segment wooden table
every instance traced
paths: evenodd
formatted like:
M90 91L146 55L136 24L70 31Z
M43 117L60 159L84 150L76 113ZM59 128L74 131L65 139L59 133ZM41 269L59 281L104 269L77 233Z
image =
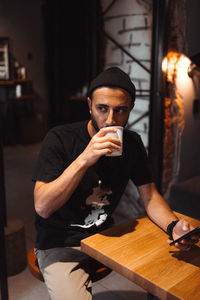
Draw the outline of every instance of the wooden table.
M82 240L81 245L82 250L89 255L143 288L150 293L163 300L185 299L190 300L200 300L200 242L189 252L179 251L176 247L167 245L168 236L145 216L122 223L93 236ZM177 213L175 214L180 218L184 218L189 221L192 225L196 226L200 225L200 221L191 218Z

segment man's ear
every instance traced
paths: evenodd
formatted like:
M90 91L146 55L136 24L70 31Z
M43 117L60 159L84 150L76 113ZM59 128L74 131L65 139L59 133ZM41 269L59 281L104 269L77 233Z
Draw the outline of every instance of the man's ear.
M88 96L87 101L89 108L90 113L91 113L92 107L92 101L90 97L89 98Z

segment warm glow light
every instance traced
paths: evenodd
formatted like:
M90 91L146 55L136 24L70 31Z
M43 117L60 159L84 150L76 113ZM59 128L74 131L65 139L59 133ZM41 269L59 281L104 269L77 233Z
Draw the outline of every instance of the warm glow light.
M166 73L168 83L169 82L173 82L176 76L177 77L183 76L185 80L185 76L188 78L187 70L191 62L189 58L182 54L175 52L169 52L162 62L162 71Z
M165 72L167 71L167 65L168 61L167 57L164 57L162 61L162 71Z
M177 69L178 75L181 75L183 73L188 74L188 68L191 63L191 61L187 56L183 55L182 54L177 65Z

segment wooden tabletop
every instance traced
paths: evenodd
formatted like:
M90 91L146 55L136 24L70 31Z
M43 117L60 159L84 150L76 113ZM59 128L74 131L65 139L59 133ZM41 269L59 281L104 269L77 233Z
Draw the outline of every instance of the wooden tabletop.
M134 282L152 294L163 300L173 300L175 299L200 300L200 242L189 252L180 251L173 246L169 246L166 242L168 238L167 234L160 229L145 216L122 223L93 236L82 240L81 245L82 251L119 273L128 279ZM183 218L189 221L195 227L200 225L200 221L191 218L177 213L176 214L179 218Z

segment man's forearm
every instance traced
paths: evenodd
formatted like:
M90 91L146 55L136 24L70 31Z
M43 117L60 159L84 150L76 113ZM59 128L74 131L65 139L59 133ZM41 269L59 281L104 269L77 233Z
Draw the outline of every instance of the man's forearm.
M139 190L142 199L147 213L150 219L165 231L167 230L167 226L173 221L178 219L175 215L170 208L168 204L165 200L158 192L156 189L154 184L152 183L153 184L144 185L147 187L140 187Z
M148 215L150 219L165 231L167 231L167 226L173 221L178 219L172 211L166 201L159 195L154 199L155 194L152 199L147 206L146 210Z
M48 218L52 213L56 211L66 203L69 199L74 191L77 187L84 175L87 169L85 162L79 156L59 177L51 182L47 183L38 181L35 186L34 193L34 197L35 209L38 214L44 218Z

